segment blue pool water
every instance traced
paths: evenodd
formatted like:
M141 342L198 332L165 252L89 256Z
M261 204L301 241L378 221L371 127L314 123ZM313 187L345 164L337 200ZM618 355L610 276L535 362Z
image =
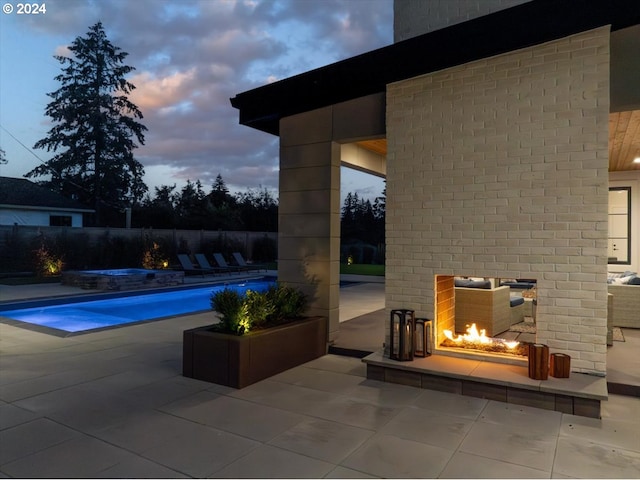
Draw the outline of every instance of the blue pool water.
M156 270L140 269L108 269L104 270L84 270L79 273L86 274L100 275L111 276L122 276L139 274L143 274L152 273Z
M0 310L0 316L26 323L72 333L104 328L210 310L210 299L212 292L228 288L243 292L249 289L262 291L275 282L271 279L263 279L204 287L192 288L124 296L99 300L85 301L55 305L45 305L29 308L9 310Z

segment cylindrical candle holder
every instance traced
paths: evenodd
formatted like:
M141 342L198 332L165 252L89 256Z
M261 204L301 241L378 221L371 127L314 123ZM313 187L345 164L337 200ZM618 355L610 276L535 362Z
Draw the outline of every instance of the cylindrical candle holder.
M529 378L537 380L547 380L549 371L549 346L542 344L530 344L528 350L528 368Z
M561 353L553 353L550 357L550 375L556 378L569 378L570 374L570 362L571 358L569 355Z

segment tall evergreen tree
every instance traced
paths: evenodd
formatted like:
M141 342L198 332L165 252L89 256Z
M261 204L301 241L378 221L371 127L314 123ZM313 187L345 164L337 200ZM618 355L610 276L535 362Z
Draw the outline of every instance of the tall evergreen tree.
M187 179L187 183L182 189L180 195L177 199L176 204L176 210L180 220L180 224L181 228L203 228L206 221L208 209L208 201L200 180L193 182Z
M234 197L229 194L228 188L221 175L218 174L212 186L211 192L209 194L209 198L212 204L215 208L219 208L225 206L232 206L236 203Z
M29 172L28 177L50 176L48 183L53 189L68 196L73 196L96 209L96 223L100 224L103 210L107 207L120 209L142 199L147 187L142 180L144 173L143 166L133 157L133 150L144 143L145 126L138 122L143 116L137 106L128 100L128 95L136 87L124 77L135 69L122 63L128 54L108 40L100 21L90 28L85 37L77 37L69 47L72 56L54 56L62 64L62 73L54 78L62 84L59 89L47 95L52 99L44 111L53 121L54 125L46 137L38 141L34 147L56 152L53 158Z

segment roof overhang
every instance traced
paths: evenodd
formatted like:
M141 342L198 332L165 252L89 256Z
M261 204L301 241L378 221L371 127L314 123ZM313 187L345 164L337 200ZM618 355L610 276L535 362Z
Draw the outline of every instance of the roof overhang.
M95 209L69 208L64 207L44 206L27 205L5 204L0 204L0 209L13 210L45 211L51 212L70 213L95 213Z
M416 37L248 91L236 95L231 101L232 106L238 109L241 124L275 135L279 135L279 122L281 118L376 93L384 92L388 84L451 67L558 39L609 24L613 32L640 23L640 0L535 0L520 5Z

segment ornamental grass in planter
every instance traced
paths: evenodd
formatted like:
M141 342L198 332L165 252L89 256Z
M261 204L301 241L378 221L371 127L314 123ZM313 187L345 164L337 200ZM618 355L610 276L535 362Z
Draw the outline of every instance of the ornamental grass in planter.
M325 354L327 342L327 319L323 317L304 317L309 302L303 291L278 283L263 292L248 290L244 295L228 288L213 294L211 298L211 307L221 315L220 322L212 325L186 330L183 336L183 375L194 378L237 388L241 388Z

